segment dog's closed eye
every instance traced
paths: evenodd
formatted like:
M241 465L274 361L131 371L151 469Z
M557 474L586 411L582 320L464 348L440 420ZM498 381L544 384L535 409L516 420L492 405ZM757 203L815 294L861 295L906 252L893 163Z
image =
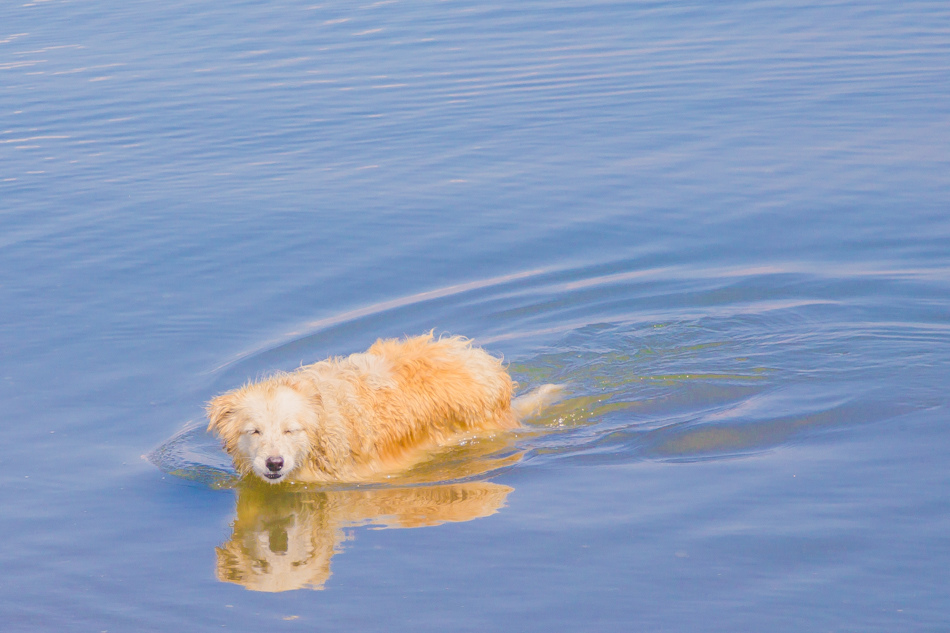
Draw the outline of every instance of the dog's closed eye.
M289 429L285 431L285 434L292 434L299 433L303 431L303 429Z
M250 435L260 435L260 430L256 429L249 429L244 431L245 434Z

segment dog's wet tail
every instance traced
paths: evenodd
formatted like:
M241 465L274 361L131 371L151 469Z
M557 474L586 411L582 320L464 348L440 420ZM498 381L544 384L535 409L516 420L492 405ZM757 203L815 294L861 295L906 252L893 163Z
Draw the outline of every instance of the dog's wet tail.
M564 385L548 384L539 387L523 395L519 396L512 401L511 407L516 419L520 421L526 418L538 414L546 407L556 401L560 398L564 389Z

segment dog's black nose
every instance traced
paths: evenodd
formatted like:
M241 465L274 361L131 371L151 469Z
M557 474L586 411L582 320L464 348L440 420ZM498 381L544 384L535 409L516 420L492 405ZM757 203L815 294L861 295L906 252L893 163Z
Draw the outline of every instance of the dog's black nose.
M279 471L283 467L284 461L281 457L268 457L265 462L268 469L274 472Z

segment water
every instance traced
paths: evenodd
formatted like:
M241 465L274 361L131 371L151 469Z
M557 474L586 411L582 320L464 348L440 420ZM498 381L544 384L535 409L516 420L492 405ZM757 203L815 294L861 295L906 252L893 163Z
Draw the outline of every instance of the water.
M77 2L49 0L0 7L0 381L3 433L0 617L9 631L344 630L942 631L950 625L947 382L950 371L950 9L937 2L789 3L447 3ZM377 338L430 331L465 334L504 358L525 388L551 380L568 385L568 398L513 438L450 450L392 487L275 493L232 483L227 459L195 425L209 397L270 371L364 349ZM160 446L158 465L142 458Z

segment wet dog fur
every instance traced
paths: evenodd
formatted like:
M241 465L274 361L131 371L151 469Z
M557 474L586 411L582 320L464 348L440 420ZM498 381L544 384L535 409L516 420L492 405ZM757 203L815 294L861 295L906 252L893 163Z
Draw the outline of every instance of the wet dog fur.
M372 481L407 468L425 456L426 451L478 433L517 428L520 418L539 408L557 389L549 385L512 403L513 383L502 362L462 337L435 338L430 334L403 340L378 340L367 352L330 359L300 368L292 373L282 373L216 397L208 405L209 431L219 436L241 475L254 475L271 484L289 481L328 483Z

